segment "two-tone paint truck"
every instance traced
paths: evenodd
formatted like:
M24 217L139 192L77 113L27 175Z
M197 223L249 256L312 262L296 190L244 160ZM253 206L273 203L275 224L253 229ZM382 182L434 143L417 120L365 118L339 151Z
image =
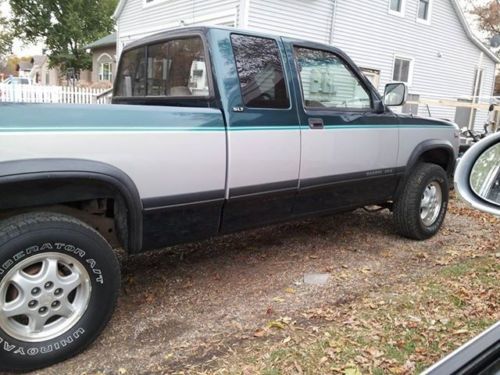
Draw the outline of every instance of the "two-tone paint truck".
M408 238L423 240L435 234L442 225L447 208L449 181L454 169L458 145L458 126L447 121L397 114L388 107L403 105L407 89L402 83L388 84L383 98L347 55L331 46L289 38L223 28L193 27L161 33L127 45L120 58L111 105L0 104L0 370L28 370L43 367L73 356L94 341L111 317L120 288L120 267L112 248L120 247L134 253L294 219L351 210L368 205L377 205L393 210L395 230Z

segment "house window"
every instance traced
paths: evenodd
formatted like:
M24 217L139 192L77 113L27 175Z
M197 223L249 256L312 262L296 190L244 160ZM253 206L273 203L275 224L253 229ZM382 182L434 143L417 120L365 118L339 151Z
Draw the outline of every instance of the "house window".
M240 84L241 92L245 106L257 108L288 108L290 105L280 53L276 41L272 39L257 37L232 34L231 38Z
M404 82L410 84L412 80L413 60L409 58L395 57L393 72L393 81L400 82Z
M99 79L101 81L112 81L112 64L109 62L105 62L100 64Z
M417 19L419 22L428 23L430 22L431 4L431 0L419 0L418 11Z
M400 16L404 16L405 4L405 0L389 0L389 13L392 14Z
M360 69L366 77L373 85L374 87L378 89L380 82L380 70L373 69L361 67Z
M152 6L166 1L168 0L143 0L143 6L146 7Z
M358 78L344 62L336 55L330 52L302 47L295 47L294 49L296 60L296 64L300 73L304 102L306 107L311 108L331 108L344 110L348 109L353 110L365 110L371 108L371 99L370 95Z

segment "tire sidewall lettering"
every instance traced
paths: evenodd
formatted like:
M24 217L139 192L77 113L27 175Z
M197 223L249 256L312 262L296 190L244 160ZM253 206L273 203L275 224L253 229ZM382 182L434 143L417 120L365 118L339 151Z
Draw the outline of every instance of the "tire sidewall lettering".
M80 248L71 244L60 242L45 242L39 245L33 245L16 253L12 256L0 264L0 280L6 275L12 266L13 266L21 260L35 254L43 252L54 251L64 253L69 253L77 259L82 259L81 263L88 266L93 276L94 280L97 285L103 285L104 281L103 272L99 267L95 259L86 257L86 252Z
M66 347L74 342L84 335L86 331L83 327L79 327L71 333L53 343L49 344L45 346L30 346L32 347L19 346L9 343L9 341L5 339L0 336L0 348L4 351L15 355L24 356L35 356L39 354L45 354L60 350Z

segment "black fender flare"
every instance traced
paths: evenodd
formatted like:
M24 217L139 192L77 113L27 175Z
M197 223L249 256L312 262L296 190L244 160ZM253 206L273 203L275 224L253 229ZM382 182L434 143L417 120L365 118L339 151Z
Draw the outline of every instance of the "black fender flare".
M418 144L411 153L406 165L405 172L400 180L396 189L395 196L396 200L402 191L405 185L407 180L418 161L425 152L441 149L446 151L448 157L446 170L451 182L456 164L456 155L454 147L449 141L441 139L429 139Z
M447 169L446 170L449 176L452 175L455 168L456 160L456 156L455 151L453 146L450 141L439 139L430 139L422 142L417 145L411 154L408 160L406 168L406 173L409 174L418 161L421 156L426 152L435 149L442 149L446 151L448 155Z
M120 169L109 164L92 160L64 158L42 158L8 161L0 162L0 210L55 204L88 199L99 198L102 193L123 199L126 210L128 239L126 246L129 252L139 252L142 246L142 203L136 186L130 177Z

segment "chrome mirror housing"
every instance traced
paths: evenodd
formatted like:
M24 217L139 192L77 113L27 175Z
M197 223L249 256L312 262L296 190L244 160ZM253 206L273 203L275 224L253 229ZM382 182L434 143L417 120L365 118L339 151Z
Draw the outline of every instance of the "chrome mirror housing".
M500 216L500 133L498 133L487 137L474 145L467 151L461 159L455 172L455 186L460 196L474 207L480 210L496 215Z

